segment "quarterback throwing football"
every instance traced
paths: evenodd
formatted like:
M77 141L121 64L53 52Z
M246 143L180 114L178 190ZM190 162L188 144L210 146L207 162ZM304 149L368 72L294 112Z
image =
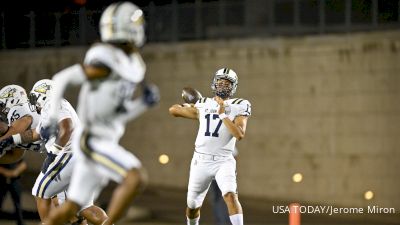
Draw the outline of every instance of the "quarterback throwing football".
M232 154L235 148L236 141L244 138L246 130L247 121L251 113L251 105L249 101L238 98L231 98L236 91L238 80L237 74L231 69L227 68L223 68L218 70L214 76L211 87L215 95L213 98L202 97L193 105L186 104L182 105L177 104L170 107L169 111L172 116L199 120L199 128L195 144L195 151L191 162L187 198L187 208L186 213L188 225L198 225L200 217L200 210L209 187L212 180L215 179L222 193L223 197L228 209L230 219L233 225L243 225L243 213L242 208L238 199L236 173L236 162Z

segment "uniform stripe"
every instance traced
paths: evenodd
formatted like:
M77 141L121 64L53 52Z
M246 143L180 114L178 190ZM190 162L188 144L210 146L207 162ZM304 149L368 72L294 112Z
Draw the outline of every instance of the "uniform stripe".
M71 158L72 158L72 154L68 153L64 153L63 155L53 168L46 172L45 176L41 179L40 183L39 183L36 195L38 197L43 198L46 190L50 184L62 170L68 163Z
M47 172L45 174L39 184L37 190L36 194L38 197L39 193L40 188L45 180L51 172L53 169L57 168L65 157L65 155L63 155L59 161L54 164L57 164L53 167Z
M236 103L239 104L245 100L243 99L242 99L238 102Z
M114 33L115 33L116 27L115 29L115 24L117 24L112 22L113 21L116 14L117 10L122 3L123 2L118 2L116 3L115 4L115 8L114 6L113 10L111 14L111 32Z
M44 194L51 182L52 181L59 175L62 170L68 163L72 157L72 154L68 156L68 157L65 161L65 163L62 163L61 168L59 170L55 171L54 175L51 176L51 179L49 183L48 181L44 188L42 192L42 194L41 198L45 197L44 196Z
M125 177L127 173L127 169L126 169L115 160L113 159L107 155L97 152L88 145L88 140L89 136L87 132L84 132L81 138L81 148L85 155L90 158L97 162L101 165L110 170L119 174L124 177Z
M231 103L234 104L235 104L242 99L238 98L236 99Z

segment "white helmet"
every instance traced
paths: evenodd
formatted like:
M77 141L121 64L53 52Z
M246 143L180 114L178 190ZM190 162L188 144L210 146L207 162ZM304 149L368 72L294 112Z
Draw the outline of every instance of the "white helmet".
M114 3L107 7L102 14L100 21L100 28L101 40L104 42L123 42L134 43L137 47L141 47L145 41L144 20L143 11L138 7L134 4L129 2L121 2L117 3Z
M38 112L43 108L44 104L50 97L51 89L52 89L53 81L48 79L44 79L37 81L30 92L30 101L32 105L36 105L35 106L38 111Z
M0 90L0 103L2 106L2 110L4 113L8 113L8 112L11 108L12 107L18 104L20 104L28 102L28 99L27 94L24 88L18 85L7 85Z
M236 91L236 90L238 83L238 77L236 73L236 72L231 69L227 68L222 68L217 71L214 76L211 86L212 89L215 94L223 98L231 97ZM222 89L217 88L216 84L219 79L224 79L229 80L232 84L230 88L220 88Z

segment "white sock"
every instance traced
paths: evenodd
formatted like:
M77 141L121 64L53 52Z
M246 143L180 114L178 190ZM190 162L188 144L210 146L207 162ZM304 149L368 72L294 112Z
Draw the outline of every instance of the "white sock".
M187 217L187 225L199 225L199 221L200 215L199 217L192 219L191 219Z
M229 216L230 218L230 222L231 220L232 225L243 225L243 214L236 214Z

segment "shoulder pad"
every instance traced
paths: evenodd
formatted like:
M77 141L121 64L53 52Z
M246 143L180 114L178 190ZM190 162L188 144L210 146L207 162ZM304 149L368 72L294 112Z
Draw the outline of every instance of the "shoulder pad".
M240 98L235 98L237 99L232 99L231 105L232 104L236 104L240 105L240 104L248 102L247 100Z
M199 99L196 103L196 104L199 103L205 103L206 102L208 98L207 97L203 97Z
M107 44L95 44L88 50L85 56L84 63L86 65L96 65L101 64L110 67L112 66L115 59L113 56L113 51L112 46L111 46Z
M251 104L248 100L239 98L234 100L233 100L231 104L235 106L238 110L238 115L245 116L250 116L251 114Z

